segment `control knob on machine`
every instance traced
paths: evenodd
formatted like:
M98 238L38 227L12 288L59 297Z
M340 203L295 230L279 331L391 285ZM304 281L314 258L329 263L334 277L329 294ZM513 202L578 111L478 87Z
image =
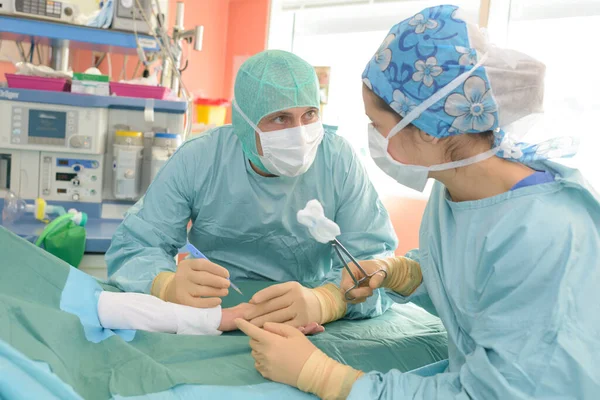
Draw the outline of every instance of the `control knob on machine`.
M73 166L73 169L75 172L79 172L83 170L84 168L84 167L78 164L77 164Z
M72 180L73 187L74 186L79 186L80 184L80 180L76 178Z
M72 199L75 201L79 201L80 199L80 195L78 193L74 193L72 196Z

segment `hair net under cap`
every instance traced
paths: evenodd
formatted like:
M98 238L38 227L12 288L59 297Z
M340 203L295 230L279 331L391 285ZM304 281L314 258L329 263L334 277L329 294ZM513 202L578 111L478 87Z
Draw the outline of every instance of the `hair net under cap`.
M483 55L487 55L482 67L474 71L465 81L410 122L430 135L440 138L465 133L477 133L504 127L528 115L542 111L545 67L542 63L522 53L490 45L486 35L476 26L462 19L460 8L445 5L428 8L394 26L377 52L367 66L363 74L363 82L403 117L448 84L480 62Z
M254 124L258 125L262 118L275 112L297 107L319 107L320 103L319 85L314 68L300 57L288 52L277 50L269 50L260 53L247 60L241 67L237 75L235 84L234 95L238 106ZM258 157L256 146L255 131L242 117L236 107L232 107L232 120L234 131L241 143L245 155L256 165L261 169L266 170Z

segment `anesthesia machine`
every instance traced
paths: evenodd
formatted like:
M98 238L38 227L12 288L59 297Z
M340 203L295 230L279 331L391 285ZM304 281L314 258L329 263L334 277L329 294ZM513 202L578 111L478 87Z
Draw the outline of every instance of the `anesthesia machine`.
M81 208L83 202L88 213L97 218L119 218L123 215L108 215L102 210L105 204L121 206L122 211L141 197L157 172L182 141L186 108L186 102L118 97L90 96L67 93L45 92L11 89L0 89L0 121L7 121L0 125L0 198L10 190L26 201L39 198L68 207Z

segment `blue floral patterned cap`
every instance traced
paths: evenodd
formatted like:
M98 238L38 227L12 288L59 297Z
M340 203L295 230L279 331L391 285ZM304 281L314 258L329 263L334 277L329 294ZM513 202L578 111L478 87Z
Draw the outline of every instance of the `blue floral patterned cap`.
M476 65L481 55L470 43L467 23L458 17L458 6L443 5L425 9L413 17L401 22L393 27L375 55L368 64L363 74L363 82L397 112L404 117L417 106ZM479 67L460 85L446 96L421 113L417 118L411 121L418 128L435 137L442 138L458 134L485 132L499 127L498 106L495 99L484 67Z
M443 5L425 9L414 16L394 26L363 73L363 83L404 118L389 135L399 132L402 126L411 123L431 136L442 138L460 134L494 131L494 144L499 156L523 162L529 162L552 158L569 157L576 153L579 143L578 138L568 137L554 138L538 144L518 141L525 132L519 132L514 125L505 131L508 126L529 116L543 111L545 65L527 55L514 50L497 48L488 43L487 37L477 26L462 19L460 10L457 6Z

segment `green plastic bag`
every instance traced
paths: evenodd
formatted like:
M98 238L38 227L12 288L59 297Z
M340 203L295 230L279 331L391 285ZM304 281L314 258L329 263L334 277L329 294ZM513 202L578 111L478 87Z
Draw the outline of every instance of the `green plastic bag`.
M47 229L51 229L45 236L42 241L43 246L45 250L73 266L78 267L84 255L86 239L86 233L85 228L76 224L70 219L64 219L53 227L48 226Z

